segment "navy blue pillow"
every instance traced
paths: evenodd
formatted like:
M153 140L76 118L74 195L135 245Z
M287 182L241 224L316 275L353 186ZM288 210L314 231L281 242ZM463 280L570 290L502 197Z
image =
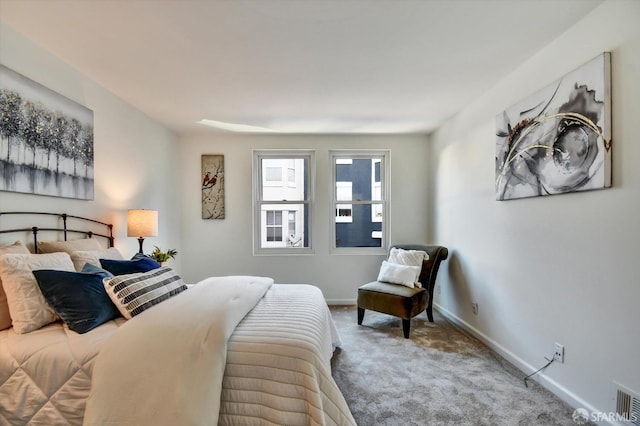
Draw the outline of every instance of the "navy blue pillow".
M131 260L123 260L99 259L102 267L114 275L121 275L135 273L146 272L161 267L160 264L151 258L143 254L135 254Z
M46 300L70 329L81 334L85 333L114 318L119 317L120 313L107 294L103 284L103 278L110 277L114 275L87 263L81 272L72 272L56 270L35 270L33 273Z
M113 274L106 270L94 265L90 263L85 263L85 264L82 269L81 272L88 273L100 273L107 274L104 276L109 277L113 276Z

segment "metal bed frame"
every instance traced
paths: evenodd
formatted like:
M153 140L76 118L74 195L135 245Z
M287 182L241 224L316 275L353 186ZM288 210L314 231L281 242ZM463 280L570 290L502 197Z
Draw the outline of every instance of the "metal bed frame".
M5 229L7 230L0 229L0 234L26 232L31 232L33 235L34 251L38 253L38 234L43 231L62 232L64 237L64 241L67 241L68 233L81 234L88 238L97 237L107 238L108 242L108 247L114 247L113 225L103 222L79 216L71 215L64 213L30 212L0 212L0 220L2 216L11 215L37 215L56 216L62 219L62 227L40 227L36 226L23 228ZM106 233L95 232L88 230L83 230L70 228L66 222L70 219L82 222L89 226L88 222L99 225L99 227L104 227Z

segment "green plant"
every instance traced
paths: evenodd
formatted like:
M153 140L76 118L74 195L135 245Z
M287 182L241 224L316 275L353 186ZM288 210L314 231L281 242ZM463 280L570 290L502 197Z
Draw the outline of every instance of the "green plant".
M167 261L171 258L175 258L178 252L174 249L170 249L165 252L164 252L157 246L153 246L155 247L153 251L150 255L150 257L159 263L162 263Z

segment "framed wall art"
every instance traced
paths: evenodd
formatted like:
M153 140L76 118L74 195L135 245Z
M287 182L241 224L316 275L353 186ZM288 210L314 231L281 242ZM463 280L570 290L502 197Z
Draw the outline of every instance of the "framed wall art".
M94 160L93 111L0 64L0 190L89 200L94 199Z
M542 90L497 115L496 120L496 200L502 200L540 196L605 188L611 187L611 88L610 53L605 52Z
M201 155L201 180L202 202L202 219L225 219L225 201L224 197L225 193L224 186L225 181L224 176L224 155Z

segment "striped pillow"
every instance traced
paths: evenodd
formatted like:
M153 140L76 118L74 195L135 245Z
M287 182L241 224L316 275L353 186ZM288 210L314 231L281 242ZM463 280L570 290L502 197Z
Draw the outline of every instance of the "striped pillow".
M145 310L170 298L178 294L187 289L187 287L179 276L170 268L166 267L163 267L146 272L123 275L103 279L104 286L107 293L120 312L125 318L129 319L141 313Z

